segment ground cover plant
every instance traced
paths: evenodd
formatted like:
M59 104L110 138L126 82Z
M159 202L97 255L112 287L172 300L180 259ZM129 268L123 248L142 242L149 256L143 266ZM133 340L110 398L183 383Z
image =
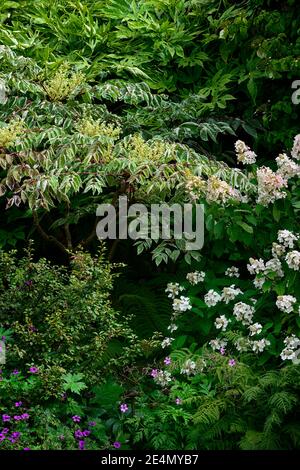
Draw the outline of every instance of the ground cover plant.
M300 449L300 298L299 279L300 264L299 183L300 165L299 94L299 13L296 2L258 1L155 0L43 1L2 1L0 8L0 398L0 450L103 450L110 449L249 450ZM98 205L111 204L118 213L120 196L127 198L128 205L141 204L150 209L152 204L203 204L205 229L203 249L189 250L183 239L144 238L135 240L116 239L100 243L96 235Z

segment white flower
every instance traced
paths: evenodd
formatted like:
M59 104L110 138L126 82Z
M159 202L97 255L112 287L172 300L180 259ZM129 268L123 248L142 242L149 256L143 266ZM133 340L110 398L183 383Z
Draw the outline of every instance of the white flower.
M209 344L213 350L221 350L219 349L223 348L225 349L227 344L227 340L223 339L218 339L218 338L210 341Z
M300 158L300 134L299 134L295 136L293 146L291 153L291 156L296 159L299 160Z
M295 270L295 271L299 271L300 267L300 252L295 250L288 253L287 254L285 258L289 268Z
M205 277L205 273L201 271L201 272L196 271L194 272L189 273L186 275L186 279L193 285L197 285L199 282L203 282Z
M233 266L232 266L228 268L227 268L225 272L225 275L229 277L235 277L239 278L240 277L239 270L237 267Z
M262 167L257 170L257 181L258 185L257 188L258 194L257 203L267 207L271 203L275 202L275 200L285 198L286 196L286 192L280 190L288 186L288 181L279 174L273 172L270 168L266 167Z
M294 248L294 242L298 240L299 238L299 236L293 233L288 230L279 230L278 233L278 241L283 244L286 248Z
M287 348L292 349L297 349L300 345L300 339L293 334L290 336L285 338L284 343L285 344Z
M154 378L154 381L158 384L162 386L166 386L168 385L170 381L172 381L171 373L167 371L159 370Z
M281 359L284 360L291 360L295 359L296 355L294 351L295 350L290 349L287 347L283 349L280 355Z
M281 245L274 242L272 244L272 253L273 257L279 257L283 255L285 253L286 249L285 247Z
M252 322L253 316L255 311L254 307L242 302L239 302L234 305L233 314L236 318L237 320L242 322L243 325L250 325Z
M208 307L211 307L216 305L221 299L222 298L221 295L212 289L210 289L206 295L205 293L204 300L205 302Z
M173 302L173 310L176 312L184 312L191 309L192 307L190 303L190 299L187 297L181 296L180 299L174 299Z
M193 361L189 359L187 360L186 360L183 366L183 367L180 372L181 374L192 375L190 374L195 374L196 370L196 363Z
M297 164L292 160L285 154L280 154L276 159L277 164L279 168L278 167L277 173L281 175L285 178L288 179L300 174L300 166Z
M259 352L263 352L265 348L265 347L270 345L270 341L263 338L263 339L258 340L254 341L253 340L251 344L252 348L252 349L255 353Z
M174 338L168 337L167 337L162 341L161 346L163 348L165 348L171 345L171 344L174 340Z
M167 287L165 290L166 293L169 293L168 297L174 299L179 293L180 292L184 290L184 287L180 286L179 283L169 283L168 282Z
M293 304L296 303L296 298L290 295L281 295L283 296L278 296L276 301L276 305L278 308L280 310L286 313L289 313L293 311Z
M261 332L263 327L262 326L260 323L255 323L249 326L250 336L254 336L254 335L262 333Z
M253 281L254 286L258 289L262 289L262 287L264 283L266 280L266 278L265 277L261 277L259 278L255 278Z
M232 300L234 300L237 295L242 294L242 291L238 288L235 287L235 285L231 285L230 287L224 287L222 291L222 295L221 300L222 300L227 304Z
M177 325L172 323L173 324L170 324L167 328L171 333L177 330L178 328L178 326Z
M221 204L226 204L230 200L235 199L240 200L240 193L229 185L227 182L223 181L216 177L217 176L212 175L207 179L206 198L207 202L211 203L214 202Z
M251 264L247 264L247 268L250 274L258 274L264 271L265 270L265 266L264 262L265 261L260 258L259 260L251 258L250 257L249 262Z
M267 262L265 266L265 273L267 274L271 272L275 272L278 277L282 277L284 276L284 272L283 272L281 263L279 259L275 257L276 258L273 258L268 261Z
M234 344L236 348L239 352L244 352L248 351L250 346L250 342L248 338L242 337L240 338L238 338L234 343Z
M235 149L237 156L237 161L242 163L243 164L252 164L256 162L256 154L252 151L250 149L243 141L239 140L235 142Z
M226 331L226 329L230 320L226 320L228 319L224 316L226 315L221 315L220 317L216 318L215 323L214 323L216 328L219 329L223 330L221 331Z

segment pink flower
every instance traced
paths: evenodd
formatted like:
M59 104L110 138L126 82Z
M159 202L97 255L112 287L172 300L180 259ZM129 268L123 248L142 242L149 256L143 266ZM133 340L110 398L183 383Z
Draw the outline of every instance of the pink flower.
M158 373L158 370L156 369L152 369L151 374L150 374L153 378L157 377Z
M170 357L166 357L164 360L165 365L170 365L171 363L171 358Z
M223 347L220 348L220 353L221 355L225 355L225 348Z
M20 401L15 403L15 407L21 407L23 403L21 402L23 401Z
M80 440L78 443L78 446L80 450L84 450L85 445L85 441L84 440Z
M180 405L182 402L182 401L178 396L175 401L176 405Z
M38 368L34 366L32 366L31 368L30 366L29 373L36 374L38 372Z
M230 367L232 367L236 365L236 361L234 359L230 359L228 363Z
M77 415L76 415L72 416L73 423L74 422L78 422L78 424L81 420L81 417Z
M128 405L124 403L125 404L121 404L120 406L120 410L122 413L126 413L124 412L128 411Z

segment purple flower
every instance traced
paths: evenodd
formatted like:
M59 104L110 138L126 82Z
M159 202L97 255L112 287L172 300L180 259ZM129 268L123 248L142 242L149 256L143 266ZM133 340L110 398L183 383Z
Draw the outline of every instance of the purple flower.
M79 430L76 430L74 434L76 438L81 438L83 437L83 433L82 431L78 429Z
M128 410L128 405L124 403L125 404L121 404L120 406L120 410L123 414L124 413Z
M3 434L7 434L9 431L9 429L8 428L4 428L2 431Z
M223 347L220 348L220 353L221 355L225 355L225 348Z
M236 361L234 359L230 359L228 363L230 367L232 367L236 365Z
M17 439L20 437L21 433L19 432L13 432L11 436L12 438Z
M88 424L88 426L92 427L96 426L96 422L94 421L90 421Z
M181 399L177 397L175 401L176 405L180 405L182 402L182 400Z
M60 435L59 438L59 439L63 441L65 438L65 436L64 435Z
M22 450L26 451L30 451L30 448L28 447L26 447Z
M23 403L21 402L23 401L20 401L15 403L15 407L21 407Z
M30 325L29 327L29 331L33 332L37 332L38 331L36 327L34 325Z
M14 369L14 372L13 370L12 375L18 375L19 373L20 372L16 369Z
M1 339L1 340L5 342L6 340L6 336L3 335Z
M166 357L164 360L165 365L170 365L171 363L171 358L170 357Z
M77 415L76 415L72 416L73 423L74 422L78 422L78 424L81 420L81 417Z
M26 280L24 283L25 285L29 287L32 286L33 282L32 280Z
M156 369L152 369L151 374L150 374L153 378L157 377L158 373L158 370Z
M38 373L38 368L34 366L30 367L30 368L28 372L34 374Z
M4 422L8 422L12 419L11 418L9 415L5 414L3 414L2 417L2 421Z
M5 441L6 436L4 435L6 434L0 433L0 441L1 443L4 439Z
M19 415L15 415L14 418L14 420L18 421L22 420L22 417Z
M24 413L21 415L21 419L24 420L30 419L28 418L30 417L28 413Z
M85 442L84 440L80 440L78 444L80 450L84 450Z
M88 437L90 435L91 431L87 430L84 430L82 434L83 434L84 437Z
M117 441L113 443L113 446L117 449L121 447L121 443L118 441Z

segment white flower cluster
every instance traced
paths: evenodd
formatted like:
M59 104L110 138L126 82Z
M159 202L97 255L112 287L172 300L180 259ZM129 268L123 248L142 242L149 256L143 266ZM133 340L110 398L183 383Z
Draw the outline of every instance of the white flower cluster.
M282 296L278 296L276 301L276 305L278 308L280 310L285 313L290 313L293 311L294 307L294 303L296 303L297 299L294 297L290 295L280 295Z
M256 322L256 323L249 325L248 329L249 327L250 336L253 336L261 333L262 329L263 328L261 324Z
M281 154L276 158L276 162L278 166L278 168L277 173L281 175L283 178L288 179L300 174L300 166L292 160L285 154Z
M184 290L184 287L180 286L179 283L169 283L168 282L167 287L165 290L166 293L168 293L168 297L174 299L180 292Z
M252 323L253 317L255 311L254 307L243 302L239 302L234 305L233 312L233 314L237 320L241 322L244 325L249 325Z
M264 273L267 274L273 272L277 275L276 276L280 278L284 276L284 271L283 273L282 266L280 260L276 257L273 258L266 262Z
M239 140L235 142L235 149L237 157L237 161L245 165L246 164L252 164L256 162L256 156L255 152L251 151L251 150L243 141Z
M262 258L258 259L250 258L249 261L250 264L247 264L247 268L250 274L259 274L262 272L264 272L265 268L264 260L260 259Z
M217 317L214 324L217 329L221 329L221 331L226 331L226 329L230 320L229 320L224 316L226 315L222 315L219 317Z
M205 273L201 271L201 272L196 271L194 272L189 273L186 275L186 279L193 285L196 285L201 282L203 282L205 277Z
M193 375L197 372L196 367L196 363L190 359L186 360L183 366L183 367L180 372L182 374L188 375Z
M174 338L168 337L164 338L164 339L161 344L161 346L163 349L171 345L171 344L174 340Z
M299 236L288 230L279 230L278 233L278 239L279 243L283 244L284 247L293 249L294 248L294 244L299 238Z
M289 268L296 271L299 271L300 267L300 252L295 250L290 252L286 255L285 259Z
M178 326L176 324L172 323L166 328L171 332L171 333L177 330L178 328Z
M212 289L210 289L204 297L204 301L208 307L210 307L214 306L219 302L221 301L222 297L220 294Z
M229 277L234 277L238 278L240 277L239 270L237 267L233 266L232 266L228 268L227 268L225 272L225 275Z
M300 134L299 134L295 136L293 146L291 153L291 156L297 160L299 160L300 158Z
M285 347L282 351L280 355L282 360L291 360L294 364L298 364L300 361L300 339L293 334L289 337L286 337L284 341Z
M188 297L182 296L176 298L184 288L177 283L168 283L165 292L167 292L169 298L173 299L172 308L173 306L173 313L171 318L171 322L167 329L172 333L178 329L178 327L175 322L176 318L178 317L179 313L185 312L191 310L192 306ZM162 340L161 347L164 348L169 347L175 338L167 337Z
M217 338L210 341L209 344L214 351L218 350L219 351L221 349L225 349L227 345L227 340L225 339L221 339Z
M172 377L170 372L162 370L158 370L156 375L153 378L156 383L161 386L166 386L172 381Z
M210 176L208 180L207 179L206 198L207 202L214 202L222 204L226 204L229 200L236 199L240 200L241 196L239 192L231 187L229 184L223 181L215 176Z
M287 249L283 246L277 243L273 242L272 245L272 253L273 257L279 257L283 256L286 250Z
M190 303L190 299L188 297L180 296L180 298L178 299L174 299L173 302L173 308L174 312L184 312L191 309L192 307Z
M225 302L227 304L231 301L235 299L235 297L243 293L240 289L235 287L235 285L231 285L230 287L225 287L222 289L222 293L221 300Z
M287 180L279 174L273 172L270 168L266 167L262 167L257 170L257 184L258 182L257 190L258 192L257 203L266 206L278 199L286 198L286 192L281 190L288 185Z
M251 345L253 352L257 353L259 352L263 352L266 347L270 345L270 341L263 338L263 339L252 341Z

